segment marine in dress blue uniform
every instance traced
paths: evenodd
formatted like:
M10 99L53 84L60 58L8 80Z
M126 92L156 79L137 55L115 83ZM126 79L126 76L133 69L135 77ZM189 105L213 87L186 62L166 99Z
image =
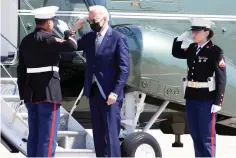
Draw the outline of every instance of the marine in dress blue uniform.
M216 134L215 130L216 114L222 107L225 90L226 82L226 65L225 60L222 49L211 41L211 37L213 36L213 32L210 27L214 25L214 23L208 20L203 19L199 18L192 18L192 25L191 29L193 34L195 37L195 42L189 45L189 47L183 50L181 47L183 40L187 35L187 31L177 38L174 39L172 51L172 55L177 58L182 59L187 59L188 71L187 77L183 79L183 85L185 93L186 105L186 113L190 134L194 143L195 155L197 157L215 157L216 149ZM203 44L199 39L205 39L206 39ZM196 35L198 39L198 42L196 42Z
M59 7L54 6L44 7L33 10L33 14L35 15L36 27L34 31L23 38L19 48L19 64L17 68L17 79L20 95L20 99L24 101L28 110L28 118L29 132L27 144L27 157L53 157L55 153L57 138L57 134L60 118L60 102L62 98L61 94L59 70L59 52L64 52L75 51L77 48L77 44L76 40L72 38L72 32L68 30L65 33L65 39L57 39L52 33L53 24L53 19L58 8Z
M107 157L120 157L120 142L119 138L121 121L120 112L124 95L124 87L129 75L130 64L128 44L125 36L108 26L109 16L107 10L102 6L93 6L89 8L89 17L88 21L93 31L87 33L79 38L77 45L78 45L78 50L83 50L86 57L86 68L84 88L84 94L89 100L92 124L95 149L97 157L105 157L107 153ZM79 20L77 29L82 27Z

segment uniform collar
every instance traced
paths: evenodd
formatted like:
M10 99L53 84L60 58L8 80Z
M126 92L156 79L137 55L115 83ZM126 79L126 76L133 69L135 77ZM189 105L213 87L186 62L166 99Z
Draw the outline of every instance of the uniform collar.
M42 27L36 26L35 29L36 31L41 30L47 31Z
M36 27L34 31L36 32L41 31L47 32L47 33L51 33L52 35L52 32L48 32L48 31L42 27Z
M202 45L199 45L198 43L198 48L202 48L201 49L211 40L209 40Z

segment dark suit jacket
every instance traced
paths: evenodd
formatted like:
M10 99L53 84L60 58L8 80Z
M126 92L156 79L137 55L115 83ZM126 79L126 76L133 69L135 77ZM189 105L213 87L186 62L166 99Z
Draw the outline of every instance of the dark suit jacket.
M86 67L84 87L84 95L89 97L92 81L93 75L94 73L103 90L107 98L111 92L112 92L118 95L118 100L124 99L124 87L129 75L130 67L129 49L126 37L117 31L109 27L98 50L98 51L95 55L95 46L96 32L91 32L87 33L81 37L78 41L77 46L78 44L78 50L83 50L86 57Z

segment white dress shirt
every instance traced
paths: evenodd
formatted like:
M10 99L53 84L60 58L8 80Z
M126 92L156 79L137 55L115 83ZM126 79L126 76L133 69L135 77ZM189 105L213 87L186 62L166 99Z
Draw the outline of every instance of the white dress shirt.
M198 44L198 48L196 49L199 51L196 52L196 56L200 50L209 42L209 40L202 45Z

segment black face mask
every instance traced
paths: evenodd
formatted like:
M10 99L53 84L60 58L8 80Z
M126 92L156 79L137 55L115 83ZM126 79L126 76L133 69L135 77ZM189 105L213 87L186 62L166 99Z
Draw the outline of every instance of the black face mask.
M90 28L95 32L100 32L102 28L102 26L100 26L99 22L95 23L90 24Z
M105 23L104 22L102 26L100 26L100 23L103 19L99 22L90 24L90 28L95 32L100 32L102 28Z

